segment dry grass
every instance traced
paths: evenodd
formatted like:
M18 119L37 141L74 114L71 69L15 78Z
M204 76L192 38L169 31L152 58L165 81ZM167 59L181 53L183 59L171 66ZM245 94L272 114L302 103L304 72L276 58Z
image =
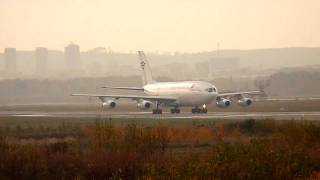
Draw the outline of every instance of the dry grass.
M174 127L159 123L154 126L143 126L136 123L131 123L122 127L116 127L109 121L96 121L93 126L76 128L65 124L52 128L39 127L35 128L13 128L0 130L0 179L292 179L319 178L320 168L320 124L314 122L276 121L269 120L259 121L251 120L218 123L207 125L197 125L185 127Z

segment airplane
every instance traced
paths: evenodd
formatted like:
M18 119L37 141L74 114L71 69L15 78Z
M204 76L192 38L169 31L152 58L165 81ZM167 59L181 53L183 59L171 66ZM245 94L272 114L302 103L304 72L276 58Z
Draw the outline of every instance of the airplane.
M264 91L231 92L225 93L219 93L217 87L208 82L202 81L188 81L166 82L156 82L153 78L152 72L148 61L143 51L138 51L138 55L140 60L140 65L142 72L142 77L143 87L119 87L103 86L102 88L125 90L142 91L147 95L117 95L95 94L70 94L73 96L97 97L102 101L102 107L116 108L116 100L121 99L131 99L137 102L137 107L140 109L149 109L153 106L155 106L152 112L154 114L162 114L162 110L159 106L167 106L171 107L170 111L172 114L176 113L180 113L180 107L193 107L191 110L192 113L207 113L207 104L211 103L215 101L217 106L221 108L228 108L231 104L231 100L235 98L237 99L237 104L241 106L250 106L254 100L248 96L264 95Z

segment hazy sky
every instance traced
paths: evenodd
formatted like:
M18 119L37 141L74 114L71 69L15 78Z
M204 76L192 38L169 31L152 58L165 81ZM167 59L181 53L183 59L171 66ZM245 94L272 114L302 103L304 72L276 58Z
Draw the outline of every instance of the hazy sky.
M82 50L91 49L98 46L108 47L116 51L134 51L141 49L148 51L172 51L191 52L215 50L219 41L221 49L245 49L302 46L320 46L320 0L0 0L0 53L4 47L14 47L24 50L33 49L38 46L43 46L53 49L61 49L71 42L79 44Z

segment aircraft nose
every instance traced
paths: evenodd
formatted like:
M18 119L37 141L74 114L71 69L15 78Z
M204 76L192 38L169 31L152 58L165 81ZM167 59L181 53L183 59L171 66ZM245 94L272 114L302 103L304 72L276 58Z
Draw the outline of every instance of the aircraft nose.
M218 94L215 92L213 93L208 93L208 98L212 101L215 99Z

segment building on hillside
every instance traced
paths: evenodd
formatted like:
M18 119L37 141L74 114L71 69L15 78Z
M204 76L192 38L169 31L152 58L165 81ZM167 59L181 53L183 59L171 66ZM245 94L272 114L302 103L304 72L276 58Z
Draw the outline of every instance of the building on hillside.
M72 43L70 44L64 48L65 60L67 64L67 67L68 69L77 70L81 69L80 54L80 46Z
M43 77L47 75L48 73L48 52L47 48L41 47L37 47L35 51L36 65L36 75L40 75L38 76Z
M84 75L84 71L83 71L81 66L80 51L80 46L72 43L70 44L64 48L64 53L66 64L66 75L69 76L75 77L82 76Z
M4 53L5 66L5 70L6 74L13 74L17 73L17 64L16 60L17 58L16 56L17 52L16 54L16 49L14 48L5 48Z

